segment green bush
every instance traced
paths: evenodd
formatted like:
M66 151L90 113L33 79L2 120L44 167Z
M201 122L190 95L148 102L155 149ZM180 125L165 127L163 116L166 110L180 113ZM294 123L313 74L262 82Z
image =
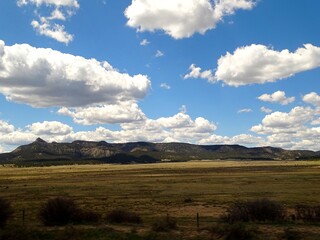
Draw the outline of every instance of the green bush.
M11 205L8 201L2 198L0 198L0 227L4 227L11 216L12 216L13 212Z
M122 223L128 223L141 224L142 222L142 220L138 213L133 212L123 209L115 209L108 213L106 218L108 222L113 223L119 224Z
M245 222L256 221L260 222L265 221L277 221L284 220L286 216L286 211L282 204L275 201L266 198L262 199L258 199L252 201L238 202L229 207L226 214L222 216L222 220L226 221L231 223L240 221Z

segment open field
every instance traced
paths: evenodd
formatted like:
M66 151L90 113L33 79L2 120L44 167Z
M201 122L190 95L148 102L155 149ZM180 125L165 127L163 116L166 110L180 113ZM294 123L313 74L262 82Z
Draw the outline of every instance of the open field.
M25 168L18 168L8 165L0 167L0 196L10 201L15 211L13 220L8 224L22 225L22 211L25 210L25 225L34 228L42 227L38 219L38 213L41 206L48 198L58 196L67 196L73 199L82 207L96 211L104 215L111 210L119 207L132 210L140 214L145 223L141 226L134 229L142 234L149 231L151 223L168 214L176 218L179 227L176 234L181 238L206 239L205 232L197 232L196 216L199 212L201 228L209 227L216 223L219 217L230 203L241 200L254 199L265 197L281 202L290 210L297 204L307 204L314 205L320 203L320 161L270 161L266 162L226 161L194 161L182 163L166 163L139 165L80 165ZM320 225L314 224L306 225L300 222L285 223L304 233L307 239L320 239ZM259 228L265 235L265 239L276 239L283 230L283 225L260 224ZM132 231L132 226L112 226L123 231Z

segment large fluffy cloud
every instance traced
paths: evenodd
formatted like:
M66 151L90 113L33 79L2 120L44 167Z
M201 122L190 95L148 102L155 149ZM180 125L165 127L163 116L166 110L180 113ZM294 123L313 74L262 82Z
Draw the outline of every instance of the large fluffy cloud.
M54 121L43 121L45 122L40 122L34 123L29 126L28 127L32 133L36 134L37 135L65 135L71 133L73 129L69 126L60 122Z
M105 105L97 106L82 108L81 107L77 108L69 109L65 107L58 110L58 114L69 116L73 118L74 122L85 125L99 124L110 123L112 124L117 123L123 123L135 121L140 121L145 119L145 115L139 107L137 103L133 102L126 102L117 104L109 105Z
M309 149L319 151L320 147L320 127L313 127L319 124L318 120L319 120L320 111L316 108L308 107L303 107L299 106L295 107L288 112L274 112L265 116L261 123L252 127L250 130L258 134L262 134L266 136L266 141L269 145L276 146L284 148L299 149Z
M56 20L65 21L73 15L80 6L77 0L18 0L16 4L20 7L30 4L36 5L36 11L38 20L32 20L31 25L39 34L49 37L56 40L56 41L61 42L67 44L73 40L73 35L65 31L65 26L56 22ZM38 12L42 12L41 6L49 9L53 8L49 16L43 16Z
M196 32L203 34L208 30L216 27L217 23L221 21L225 15L230 15L239 9L243 9L248 10L253 8L255 4L253 0L215 0L213 4L211 0L133 0L130 6L125 11L125 15L128 19L127 25L131 27L136 28L140 31L149 31L162 30L167 34L176 39L184 38L192 36Z
M286 105L295 101L295 97L286 97L286 95L284 91L277 91L272 94L264 94L258 97L258 99L265 102L278 103L282 105Z
M262 120L262 124L253 127L252 130L258 133L268 133L281 132L281 131L285 132L289 132L296 131L297 128L300 128L313 119L315 115L314 109L307 107L294 107L289 113L283 112L274 112L268 115Z
M130 76L128 73L121 73L106 62L100 62L94 59L86 59L82 57L63 53L50 49L36 48L26 44L18 44L11 46L6 46L4 42L0 40L0 92L5 95L7 99L11 101L24 103L36 107L68 107L72 108L69 112L64 109L63 113L67 113L79 122L96 123L114 122L112 114L118 113L120 118L126 114L134 114L127 119L135 119L138 115L142 115L141 111L135 103L146 95L151 85L151 83L147 76L141 75ZM104 113L106 121L99 117L98 110ZM95 114L98 120L93 120Z
M226 55L221 57L218 61L218 67L215 73L215 78L222 81L226 84L234 87L251 84L262 84L268 82L274 82L292 76L297 73L313 69L320 66L320 47L317 47L310 44L305 44L304 47L297 49L294 53L287 50L277 51L266 46L253 44L252 45L238 48L232 54L228 52Z

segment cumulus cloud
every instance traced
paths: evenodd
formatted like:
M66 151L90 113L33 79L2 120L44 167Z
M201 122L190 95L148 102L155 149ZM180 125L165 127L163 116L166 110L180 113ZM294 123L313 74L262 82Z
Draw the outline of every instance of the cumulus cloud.
M40 135L63 135L71 133L73 129L69 126L60 122L54 121L48 122L50 121L43 121L45 122L40 122L34 123L29 126L28 127L33 134Z
M135 121L140 121L145 119L145 115L139 107L137 103L133 102L126 102L113 105L106 105L90 107L82 108L76 108L70 109L65 107L58 110L58 114L69 116L73 118L74 122L85 125L101 124L108 123L112 124L119 123L123 123Z
M266 141L269 145L274 146L285 148L294 149L307 149L319 151L320 147L320 127L311 127L316 124L320 114L318 110L314 108L308 107L295 107L288 112L274 112L268 115L266 115L261 124L255 125L250 130L258 134L266 135ZM312 142L314 144L309 144Z
M195 78L195 79L199 78L208 80L209 82L214 83L215 81L214 75L213 74L211 70L207 70L203 71L202 70L201 68L196 66L195 64L191 64L189 68L190 72L184 76L184 79Z
M127 25L136 29L141 32L148 31L162 30L167 34L176 39L186 38L191 36L196 33L204 34L207 30L214 29L219 22L222 21L224 16L234 14L238 9L249 10L255 6L255 2L252 0L216 0L213 2L210 0L147 0L133 0L130 6L125 11L125 15L128 19Z
M274 112L266 116L265 117L262 121L262 125L255 126L251 129L258 133L264 133L265 130L268 130L265 132L271 131L271 133L276 132L280 132L278 131L282 130L286 132L289 131L293 131L298 128L311 121L314 117L315 113L314 109L313 109L309 107L294 107L289 113L283 112Z
M3 134L13 132L15 130L14 126L10 124L7 122L0 120L0 134Z
M67 44L73 40L73 35L65 31L65 26L56 22L57 21L65 21L75 14L77 10L80 6L77 0L58 0L60 1L52 0L18 0L17 4L20 8L26 5L31 4L36 6L36 10L35 12L39 20L32 20L31 25L36 31L38 34L46 36L56 40L56 41ZM43 11L42 7L43 8L47 8L45 10L54 8L49 16L44 16L39 13Z
M303 48L298 48L295 52L291 52L288 50L277 51L266 46L253 44L252 45L238 48L232 54L228 52L218 60L218 67L215 73L215 78L230 86L234 86L236 87L251 84L263 84L269 82L273 82L290 77L297 73L313 69L320 66L320 47L317 47L310 44L305 44Z
M0 145L15 146L32 142L38 137L40 137L47 141L68 142L76 140L83 140L115 142L143 141L160 142L170 142L174 141L179 142L185 142L196 143L205 138L208 138L217 128L215 124L204 118L200 117L192 119L183 108L180 112L172 116L155 119L150 119L144 116L141 120L120 124L120 130L112 130L102 127L98 127L92 131L81 131L75 132L72 127L60 122L54 121L48 122L50 121L39 122L28 125L26 127L17 129L4 121L0 122L1 126L3 125L5 130L0 135ZM81 120L80 116L75 116Z
M313 92L310 93L303 96L303 101L314 105L315 106L320 107L320 97L317 93Z
M239 111L237 112L241 114L242 113L249 113L253 111L252 109L246 108L244 109L237 110Z
M295 97L286 97L286 96L285 92L281 91L277 91L272 94L264 94L258 97L258 99L265 102L278 103L282 105L286 105L295 101Z
M263 146L267 145L266 140L261 137L256 136L249 134L244 134L236 135L231 137L225 136L221 136L213 134L209 137L205 139L203 139L198 143L207 145L220 144L236 144L248 146L255 146L253 147L259 146Z
M86 59L82 57L63 53L51 49L35 48L26 44L18 44L11 46L5 46L4 42L0 41L0 82L0 90L10 101L22 102L35 107L41 107L64 106L71 107L84 106L96 103L116 103L120 101L133 100L139 99L144 97L150 87L150 81L146 76L140 75L131 76L125 73L120 73L107 62L100 62L94 59Z
M137 105L137 101L146 95L151 86L151 83L147 76L141 75L130 76L129 74L120 72L112 67L108 62L100 62L94 59L86 59L82 57L63 53L51 49L35 48L26 44L18 44L11 46L5 46L4 42L0 40L0 92L10 101L18 102L27 104L33 107L62 107L69 108L59 112L73 117L77 122L81 122L86 124L93 123L112 123L117 120L126 122L130 119L138 119L142 118L143 114ZM107 116L101 116L102 112ZM118 116L112 116L112 114L118 114Z

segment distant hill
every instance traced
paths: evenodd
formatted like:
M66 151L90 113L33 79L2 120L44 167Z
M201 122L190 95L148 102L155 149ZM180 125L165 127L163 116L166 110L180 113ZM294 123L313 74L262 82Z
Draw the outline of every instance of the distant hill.
M320 152L307 151L303 150L285 150L280 148L268 147L261 147L249 148L238 145L198 145L183 143L155 143L143 142L115 143L83 141L75 141L71 143L55 143L57 142L48 143L39 138L31 144L21 146L9 153L0 154L0 163L30 164L55 164L78 163L151 163L163 161L178 161L201 160L224 160L228 159L243 160L292 160L320 158Z

